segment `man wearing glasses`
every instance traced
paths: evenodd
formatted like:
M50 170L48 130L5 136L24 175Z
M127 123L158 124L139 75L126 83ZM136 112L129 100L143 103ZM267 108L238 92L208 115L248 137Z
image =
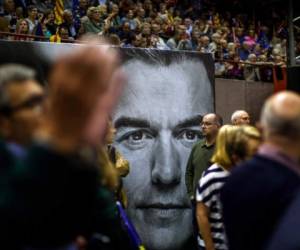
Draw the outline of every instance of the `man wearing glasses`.
M223 123L222 117L220 115L212 113L204 115L200 125L202 130L202 134L204 138L194 145L191 151L188 161L185 174L185 182L189 198L190 198L192 206L194 234L196 238L199 232L195 214L196 209L195 194L197 184L202 174L211 164L210 160L213 154L215 147L215 142L217 135L218 131Z
M16 64L7 64L0 67L0 137L11 143L25 146L32 140L33 134L40 121L42 109L42 104L44 97L44 92L43 88L35 79L35 72L30 68Z
M194 145L190 154L186 170L185 178L188 194L192 202L194 201L194 196L197 184L204 170L206 170L211 164L210 160L214 151L216 137L219 129L222 125L223 122L221 117L217 114L211 113L205 115L202 120L201 124L202 134L204 138Z

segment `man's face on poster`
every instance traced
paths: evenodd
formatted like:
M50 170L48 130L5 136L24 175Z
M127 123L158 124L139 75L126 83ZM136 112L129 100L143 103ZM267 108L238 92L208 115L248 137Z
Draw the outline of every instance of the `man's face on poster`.
M201 136L199 116L213 111L213 96L211 86L204 66L201 61L189 60L182 60L178 62L174 62L168 66L152 65L139 60L132 59L125 64L124 68L128 76L128 84L113 117L113 121L116 128L115 146L130 163L130 172L123 182L128 199L128 214L136 228L146 248L152 250L173 250L180 249L190 238L192 234L192 212L186 190L184 178L187 160L191 149Z

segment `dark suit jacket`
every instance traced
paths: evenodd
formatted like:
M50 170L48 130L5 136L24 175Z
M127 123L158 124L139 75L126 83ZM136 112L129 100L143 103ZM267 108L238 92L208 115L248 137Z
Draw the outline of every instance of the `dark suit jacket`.
M279 224L274 234L273 235L268 248L266 249L269 250L299 250L300 248L300 239L299 235L300 223L300 213L299 215L300 207L300 192L298 192L298 194L295 200L294 200Z
M266 245L280 218L284 213L287 207L293 199L297 189L300 185L300 179L298 175L286 166L263 156L255 155L253 159L237 167L227 181L221 191L221 200L223 204L224 220L230 250L258 250L265 249Z
M100 178L98 168L78 155L63 155L46 146L36 145L30 148L25 159L20 160L9 152L4 143L0 141L0 241L1 249L17 249L24 246L43 247L61 246L73 242L77 235L89 235L99 232L108 236L118 245L113 249L122 249L128 245L128 239L121 229L120 221L117 216L117 209L112 194L99 185Z

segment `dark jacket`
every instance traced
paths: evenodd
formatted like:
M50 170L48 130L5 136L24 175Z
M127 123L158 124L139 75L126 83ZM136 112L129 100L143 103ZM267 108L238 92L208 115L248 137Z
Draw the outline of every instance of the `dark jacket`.
M78 155L63 155L47 146L37 145L30 148L25 159L20 160L8 151L5 144L0 141L0 222L0 243L2 249L18 249L25 246L38 247L50 247L61 246L73 242L78 235L90 236L94 233L101 233L109 236L116 245L113 249L122 249L127 246L127 236L123 233L117 213L117 209L111 193L99 184L100 178L98 168L90 162Z
M283 164L260 155L256 155L249 161L235 168L221 191L221 200L223 207L223 212L224 222L230 250L260 250L265 249L267 243L277 225L279 220L294 197L296 192L300 185L300 179L298 174Z

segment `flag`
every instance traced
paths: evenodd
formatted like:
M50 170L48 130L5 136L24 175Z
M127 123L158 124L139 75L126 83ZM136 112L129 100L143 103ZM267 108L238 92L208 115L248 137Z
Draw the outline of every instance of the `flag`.
M56 0L55 3L54 11L55 17L55 22L58 26L59 25L63 22L63 17L64 5L63 0Z

